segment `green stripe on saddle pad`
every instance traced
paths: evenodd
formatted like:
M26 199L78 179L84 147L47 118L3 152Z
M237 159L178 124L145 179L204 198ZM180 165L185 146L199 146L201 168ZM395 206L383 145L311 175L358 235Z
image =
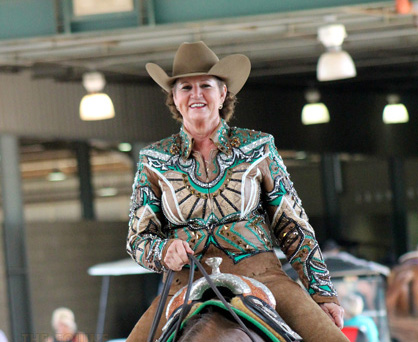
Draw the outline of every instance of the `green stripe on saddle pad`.
M242 304L241 307L249 313L237 308L231 303L231 307L234 312L239 316L245 320L244 324L247 322L254 326L258 329L268 338L273 342L286 342L286 340L274 335L271 330L267 327L267 323L261 321L249 315L250 311L246 308L242 301L239 297L235 297L232 301L236 300ZM229 314L228 310L222 302L218 300L213 299L203 302L199 302L193 305L188 315L186 316L181 324L181 331L189 319L194 316L200 313L205 309L211 306L223 309L228 314ZM171 342L174 337L174 331L167 340L167 342Z

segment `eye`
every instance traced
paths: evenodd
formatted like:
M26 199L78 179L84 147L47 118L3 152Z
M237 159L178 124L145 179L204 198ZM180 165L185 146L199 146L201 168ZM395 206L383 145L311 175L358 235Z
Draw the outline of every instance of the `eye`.
M212 86L210 84L206 83L205 83L200 86L203 88L209 88Z
M181 90L190 90L191 88L191 86L189 85L182 85L181 88Z

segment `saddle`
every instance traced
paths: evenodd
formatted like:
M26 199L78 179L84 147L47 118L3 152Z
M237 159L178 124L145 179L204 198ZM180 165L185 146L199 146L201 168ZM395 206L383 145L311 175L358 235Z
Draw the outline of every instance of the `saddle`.
M268 288L262 283L247 277L220 272L219 267L223 258L209 258L206 262L212 269L212 274L208 275L202 266L195 257L190 255L190 266L189 283L175 294L169 303L166 312L167 322L160 337L157 342L174 342L181 334L184 327L191 318L208 311L215 311L237 322L245 333L254 341L249 330L251 329L266 341L294 342L303 340L284 321L274 309L276 304L274 296ZM169 272L163 291L148 341L152 342L165 303L173 275ZM204 276L193 283L195 264Z

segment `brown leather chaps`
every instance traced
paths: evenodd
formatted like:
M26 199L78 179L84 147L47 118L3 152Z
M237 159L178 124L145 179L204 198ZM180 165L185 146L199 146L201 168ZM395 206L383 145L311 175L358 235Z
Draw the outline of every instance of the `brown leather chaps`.
M311 298L303 288L285 274L278 259L273 252L266 252L247 258L234 265L231 259L225 257L220 267L220 271L224 273L232 273L253 278L265 284L272 292L276 300L276 310L289 326L301 336L305 342L348 342L348 340L340 330ZM146 342L158 303L159 297L157 297L135 326L128 338L126 342ZM167 304L172 297L179 289L187 284L189 273L188 268L175 273L167 302ZM203 261L209 257L219 256L219 250L212 249L210 248L202 259L202 264L210 274L210 269ZM156 338L159 337L162 328L166 322L165 310L156 333ZM196 279L202 276L200 272L196 271L195 276Z

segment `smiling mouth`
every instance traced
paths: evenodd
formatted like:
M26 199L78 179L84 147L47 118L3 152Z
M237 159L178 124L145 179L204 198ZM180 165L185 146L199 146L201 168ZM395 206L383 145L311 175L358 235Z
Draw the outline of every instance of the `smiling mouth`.
M206 104L202 103L195 103L191 105L190 104L190 108L202 108L206 106Z

